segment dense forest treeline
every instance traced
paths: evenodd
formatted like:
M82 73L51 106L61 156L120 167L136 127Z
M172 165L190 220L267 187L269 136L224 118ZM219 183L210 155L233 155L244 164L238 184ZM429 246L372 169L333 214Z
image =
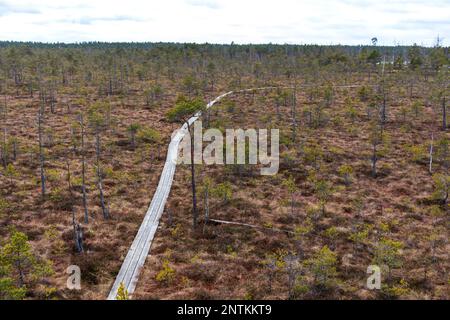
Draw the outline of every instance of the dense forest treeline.
M321 45L307 44L303 45L281 44L250 44L238 45L233 43L229 44L212 44L206 43L202 44L190 43L166 43L160 42L156 43L146 42L119 42L115 43L105 42L56 43L28 42L4 41L0 41L0 48L16 48L25 52L30 49L60 49L109 50L115 50L115 53L120 53L121 50L140 50L160 52L185 53L186 52L221 56L230 58L241 57L248 55L253 55L259 58L274 56L298 57L304 55L310 57L314 56L320 59L326 58L332 56L340 56L339 62L350 60L373 50L375 46L378 52L387 57L387 61L395 61L395 57L401 56L403 59L408 60L408 53L413 48L422 55L427 56L438 50L440 54L448 57L449 53L449 47L441 47L439 44L433 48L415 45L411 46L386 46L366 45Z
M59 77L62 84L66 84L76 74L81 75L89 83L93 81L94 74L101 77L106 86L116 85L117 79L124 83L123 78L134 74L141 80L157 80L159 74L163 73L171 79L184 75L202 75L203 79L214 74L222 74L240 84L241 78L245 76L255 77L265 83L270 83L274 77L284 76L297 78L301 73L305 81L320 82L320 74L341 72L348 73L366 72L375 74L377 64L383 64L387 72L394 70L409 69L414 70L426 76L435 74L440 67L448 65L449 59L448 47L443 47L438 44L433 48L420 47L416 45L408 47L404 46L389 47L377 46L375 37L372 46L329 46L307 45L234 45L159 43L114 43L92 42L70 44L56 43L52 44L28 42L0 42L0 82L8 84L8 79L13 79L15 85L26 85L32 91L46 76Z

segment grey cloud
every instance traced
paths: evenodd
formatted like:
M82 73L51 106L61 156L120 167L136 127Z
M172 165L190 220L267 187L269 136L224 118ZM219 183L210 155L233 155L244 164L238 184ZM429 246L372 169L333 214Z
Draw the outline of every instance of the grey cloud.
M32 14L36 14L40 13L40 11L32 8L28 8L24 6L19 6L2 1L0 1L0 16L5 16L10 14L19 13Z

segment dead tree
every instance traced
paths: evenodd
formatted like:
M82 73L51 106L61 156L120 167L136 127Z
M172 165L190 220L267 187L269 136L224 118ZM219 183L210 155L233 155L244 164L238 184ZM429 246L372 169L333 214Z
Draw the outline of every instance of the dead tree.
M96 164L97 182L98 190L99 188L100 201L102 209L103 215L105 219L109 219L110 215L108 208L106 206L104 196L103 186L103 182L101 168L101 164L100 157L101 159L100 137L99 129L97 126L95 130L96 142Z
M203 188L203 195L204 215L204 220L203 233L205 230L206 226L209 221L210 211L209 199L210 193L211 184L209 180L205 184Z
M104 116L102 112L98 109L99 105L96 105L91 108L89 112L89 122L94 131L95 139L96 163L96 167L97 185L99 193L100 201L101 206L104 218L109 219L110 214L105 202L103 187L103 182L101 166L101 143L100 136L101 130L105 128L106 121Z
M81 225L75 221L75 210L74 208L72 209L73 215L73 222L74 236L75 246L78 253L82 253L84 251L83 244L83 234Z
M169 121L183 121L187 127L187 132L188 130L190 140L191 174L192 203L193 223L193 229L196 229L197 225L198 215L197 206L196 185L195 181L194 142L194 135L192 123L189 122L189 120L192 116L198 112L202 112L206 109L205 105L203 101L198 99L179 102L174 108L169 111L168 115Z
M371 124L369 139L372 146L372 154L371 158L372 166L372 176L375 178L377 175L377 168L376 166L379 159L384 156L386 150L386 146L382 146L388 142L388 138L387 134L383 129L383 125L376 122Z
M431 139L429 155L429 173L432 174L432 170L433 156L433 150L434 136L432 132Z
M380 117L382 125L386 124L387 119L386 104L387 96L386 98L386 93L384 88L383 86L383 90L382 94L383 96L382 100L383 99L380 112Z
M83 235L81 226L77 222L76 223L74 201L73 203L74 196L72 190L71 180L70 165L68 158L66 163L67 169L67 176L68 188L70 197L70 201L72 214L72 221L74 236L75 247L78 253L80 253L84 251L83 244Z
M297 114L296 110L297 104L297 100L296 96L297 92L297 84L295 80L295 82L294 89L292 95L292 107L291 111L292 115L292 142L294 142L295 144L296 138L297 124L297 120L296 118Z
M53 85L50 90L50 95L49 99L50 105L50 110L52 114L55 114L55 104L56 100Z
M194 152L194 135L188 120L184 122L186 123L188 128L188 132L190 133L191 147L191 187L192 191L193 211L193 228L195 229L197 225L198 214L197 209L197 199L196 192L195 173Z
M82 166L82 196L84 211L84 221L85 223L89 223L89 218L87 204L86 186L85 183L86 162L85 159L85 146L84 144L85 134L83 116L81 113L79 123L80 123L81 131L81 144Z

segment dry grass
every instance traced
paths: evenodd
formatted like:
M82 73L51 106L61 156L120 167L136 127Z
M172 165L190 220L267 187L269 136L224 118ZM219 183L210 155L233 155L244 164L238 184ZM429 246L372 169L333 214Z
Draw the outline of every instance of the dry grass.
M232 183L233 197L227 204L216 198L211 200L211 217L289 230L304 225L308 207L317 204L317 198L307 177L313 166L302 157L302 145L317 141L323 153L320 170L336 189L326 207L326 214L318 220L312 232L302 238L305 260L327 244L337 253L338 283L330 291L318 293L313 291L303 294L301 298L324 298L357 299L385 297L379 293L365 290L366 268L372 262L374 245L379 237L382 223L389 225L388 237L403 242L402 267L394 270L392 284L405 279L410 289L399 298L448 299L448 222L443 218L436 222L430 215L430 196L434 188L425 162L415 163L404 149L411 144L427 144L432 131L441 137L445 134L438 131L438 117L431 108L426 108L419 119L408 116L407 123L403 123L399 108L412 102L398 93L390 102L387 130L392 137L392 146L387 156L379 162L380 173L377 178L370 177L368 122L365 113L366 103L359 102L354 91L348 93L354 98L359 117L353 125L347 120L344 105L345 92L339 91L327 112L332 118L341 117L343 121L312 129L308 128L305 118L298 110L300 122L295 143L282 144L281 151L293 154L293 165L282 159L280 174L273 177L261 177L257 171L241 177L232 174L229 167L219 166L199 167L197 180L201 183L203 177L211 177L216 184L226 181ZM87 143L89 224L84 226L86 252L82 255L74 253L71 213L67 206L69 199L66 180L66 159L69 159L72 176L79 179L81 170L80 154L69 153L70 128L76 120L76 113L88 107L72 105L80 97L70 91L58 93L56 114L46 113L44 125L45 136L53 135L54 145L46 147L46 170L55 176L48 181L49 196L59 190L58 201L40 198L38 157L21 150L15 165L19 173L12 183L4 175L0 176L0 194L11 205L7 213L0 217L0 239L7 238L9 226L14 226L28 235L35 251L53 262L55 275L47 280L47 286L57 289L54 297L65 299L105 299L141 222L158 182L171 132L179 125L165 122L165 113L173 105L180 88L172 82L163 80L164 98L152 109L146 107L141 91L142 83L134 83L127 98L111 97L112 114L117 124L102 135L103 146L102 157L103 166L115 173L104 180L106 197L113 218L104 221L101 213L93 168L95 155L93 135L89 131ZM270 270L264 265L267 255L283 250L295 252L297 243L293 236L285 233L210 223L194 232L191 226L190 174L187 166L180 165L177 170L168 204L172 217L165 212L134 297L138 299L284 299L288 297L286 272L282 270L275 272L269 284ZM219 107L212 117L213 123L232 128L280 128L283 136L290 136L290 107L281 107L282 120L277 120L274 103L267 93L259 95L238 95L233 97L237 107L233 113ZM8 135L18 137L20 149L37 148L36 114L39 107L38 98L8 95ZM130 146L127 128L132 122L159 130L162 138L159 144L139 144L135 151ZM65 289L67 275L64 270L71 264L80 265L82 272L82 291L76 292ZM281 182L290 175L294 177L299 190L295 196L296 208L293 217L286 202L290 195ZM349 238L357 226L363 224L374 226L365 245L357 247ZM437 233L436 261L429 266L425 280L424 260L430 256L429 235ZM346 187L337 172L342 164L349 164L355 169L351 185ZM156 277L163 267L163 260L168 260L175 274L166 281L157 281ZM357 196L363 196L365 204L361 217L357 217L352 202ZM220 79L215 91L207 94L208 99L228 90L227 79ZM77 221L83 222L80 188L75 188ZM299 110L309 104L306 94L298 92ZM336 239L327 238L324 231L334 226L339 230ZM92 87L87 99L89 104L99 98ZM57 237L49 238L45 232L51 229L56 230ZM30 298L42 298L37 287ZM437 162L435 170L442 171L442 166Z
M299 110L300 123L295 143L280 149L294 153L294 165L289 165L282 159L280 174L272 177L262 177L256 169L250 176L237 177L225 166L201 166L197 178L200 184L204 177L211 177L216 184L229 180L233 188L233 198L227 205L215 198L211 200L211 218L235 221L290 230L305 224L307 208L319 202L306 176L314 169L302 157L302 143L318 142L323 153L319 171L332 183L335 190L326 207L326 214L318 220L313 231L302 238L303 262L326 244L337 253L338 282L331 291L323 292L310 291L297 296L304 299L315 298L360 299L387 297L385 292L370 291L365 288L367 267L372 263L375 245L380 237L386 237L402 242L402 266L394 269L390 287L397 286L402 279L408 283L408 289L394 298L448 299L449 245L445 215L436 222L430 213L431 197L433 186L425 161L417 164L405 150L411 144L429 144L431 131L440 137L446 134L435 130L440 126L432 109L427 107L419 120L409 115L405 124L401 119L400 106L410 104L409 99L396 95L389 103L389 121L385 129L391 136L391 147L387 155L378 162L379 173L377 178L371 177L369 154L368 123L364 103L359 101L354 91L348 92L355 102L358 118L353 125L345 116L344 99L346 94L340 90L328 112L334 118L340 115L342 123L332 123L316 129L309 129ZM165 214L135 295L139 299L199 299L288 299L287 272L280 269L269 283L270 270L264 265L267 255L282 250L297 252L295 237L285 233L257 230L245 227L215 224L211 223L193 233L191 226L189 174L187 166L179 166L168 205L174 216L170 224ZM213 119L232 128L281 128L282 135L290 136L290 108L282 107L282 121L276 119L275 106L268 94L262 94L266 99L257 99L253 102L250 95L233 97L239 110L232 113L222 110ZM290 215L289 194L281 181L290 175L294 176L298 190L295 196L295 216ZM348 237L364 224L373 227L365 244L358 248ZM176 275L170 283L155 280L164 259L168 259ZM345 186L337 171L342 164L350 164L354 170L351 186ZM431 234L437 234L436 261L430 264L430 239ZM364 198L364 207L359 218L352 201L359 196ZM300 109L309 103L305 94L299 93L297 98ZM328 238L325 231L334 226L338 231L335 239ZM434 170L442 172L443 167L437 164ZM384 223L390 230L382 232ZM355 127L355 131L349 132L351 126ZM425 277L425 265L428 269Z

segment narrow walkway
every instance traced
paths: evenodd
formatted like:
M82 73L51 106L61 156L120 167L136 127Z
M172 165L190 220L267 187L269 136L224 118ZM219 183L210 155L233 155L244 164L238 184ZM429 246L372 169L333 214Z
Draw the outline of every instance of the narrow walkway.
M115 300L121 283L123 283L130 296L135 290L141 269L143 266L147 257L162 214L171 189L172 183L176 168L179 144L187 132L187 126L185 123L172 139L169 145L166 161L160 179L159 183L148 210L118 274L108 297L108 300ZM209 108L226 96L234 92L229 92L220 96L208 103L207 108ZM190 125L196 121L201 115L200 112L188 120Z

